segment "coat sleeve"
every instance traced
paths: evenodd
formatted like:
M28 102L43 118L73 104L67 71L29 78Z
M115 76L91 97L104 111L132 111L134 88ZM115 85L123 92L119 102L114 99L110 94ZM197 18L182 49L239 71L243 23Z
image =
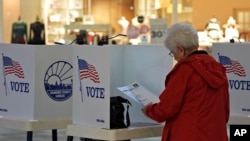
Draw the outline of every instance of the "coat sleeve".
M164 90L161 94L159 98L161 102L148 106L146 110L146 114L152 119L158 122L168 121L172 118L177 115L181 108L184 100L185 94L187 90L187 84L189 83L193 83L189 80L190 78L191 73L192 75L193 70L190 66L186 64L182 64L177 68L173 69L169 74L166 80L166 85Z

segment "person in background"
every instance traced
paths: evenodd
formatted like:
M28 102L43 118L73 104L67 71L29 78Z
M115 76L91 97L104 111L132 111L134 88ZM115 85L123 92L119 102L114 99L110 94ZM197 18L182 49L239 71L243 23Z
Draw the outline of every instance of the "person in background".
M173 56L177 63L166 77L165 84L165 88L159 97L160 101L159 103L151 103L142 108L142 111L145 115L158 122L166 122L162 133L162 141L228 141L227 128L227 123L229 119L229 97L228 82L225 70L226 69L205 51L198 50L199 45L197 32L190 24L184 23L177 23L167 29L164 44L170 51L169 55Z

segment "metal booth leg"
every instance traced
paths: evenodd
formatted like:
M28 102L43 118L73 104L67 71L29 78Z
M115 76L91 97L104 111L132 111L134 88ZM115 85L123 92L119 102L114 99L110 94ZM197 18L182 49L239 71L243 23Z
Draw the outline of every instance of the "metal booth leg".
M52 141L57 141L57 129L52 129Z
M32 141L33 136L33 132L31 131L27 131L27 141Z
M73 136L67 136L67 141L73 141Z

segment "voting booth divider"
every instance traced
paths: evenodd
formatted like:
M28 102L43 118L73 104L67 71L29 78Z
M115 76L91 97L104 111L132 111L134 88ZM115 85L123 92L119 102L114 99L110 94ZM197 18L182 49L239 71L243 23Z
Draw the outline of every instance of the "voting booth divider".
M73 98L73 118L72 120L73 124L83 125L92 127L109 128L110 124L109 118L110 108L110 97L112 92L111 87L114 86L118 86L123 84L123 77L122 73L123 69L123 62L122 57L123 53L123 48L119 47L111 47L103 46L105 47L95 46L85 46L87 47L79 46L73 46L73 57L74 77L73 81L74 81L73 89L74 93Z
M139 46L132 46L128 45L124 46L107 45L105 46L73 46L73 66L74 70L73 75L74 80L73 91L74 92L73 99L73 111L72 120L73 124L68 126L67 129L68 141L72 141L74 136L105 140L117 140L141 138L161 136L162 125L155 122L146 117L141 111L142 106L120 92L117 88L123 86L130 84L136 81L144 86L158 96L164 88L164 83L166 75L173 65L173 60L168 54L167 49L163 46L145 46L147 45ZM129 110L131 123L131 128L126 129L110 130L110 104L110 97L118 95L127 98L132 104Z
M229 137L231 141L242 140L246 141L243 139L249 140L250 132L250 75L249 55L250 49L250 43L215 43L212 47L212 54L215 59L225 67L228 80L229 84L230 104L230 116L228 124L229 133ZM239 136L239 133L243 128L246 132Z
M93 127L109 129L110 127L110 96L115 96L119 95L128 99L132 102L132 106L129 110L131 122L153 122L144 116L142 112L138 112L142 106L130 99L120 92L117 88L131 83L136 81L142 84L151 90L156 94L159 95L164 86L165 76L172 66L172 58L168 54L166 48L162 46L115 46L110 45L106 46L85 46L87 47L77 46L73 46L73 54L74 82L73 89L74 93L73 98L73 116L72 120L73 124L82 125L89 127Z
M0 44L0 51L2 55L0 63L1 69L0 74L1 88L0 103L0 127L18 129L27 131L27 140L32 141L32 131L41 130L46 130L64 128L71 124L83 127L91 127L101 129L110 129L110 96L120 95L126 97L116 88L136 81L152 90L153 93L159 95L164 86L164 82L166 74L172 67L172 59L168 54L166 48L162 46L116 46L112 45L102 46L56 45L51 46L39 45ZM133 105L130 111L131 122L136 122L155 123L143 115L142 112L138 112L142 106L130 99ZM160 131L162 126L157 125L156 129ZM153 135L159 135L159 132ZM150 131L152 128L146 129Z
M249 61L250 44L248 43L215 43L217 44L213 44L212 50L212 54L214 58L226 68L226 72L228 79L229 84L230 104L230 112L231 116L244 116L246 117L250 115L250 82L250 67L248 59Z
M0 44L0 50L1 54L0 61L0 87L1 91L0 98L0 127L3 127L17 129L28 131L28 140L32 140L32 131L39 130L48 130L52 129L56 136L55 129L66 128L67 125L72 123L72 107L73 77L72 54L72 49L65 46L58 46L48 47L44 45L36 45Z
M52 47L40 46L10 45L0 44L1 59L0 64L1 69L0 74L1 85L0 86L1 90L0 101L0 115L4 117L12 119L29 120L65 119L70 119L72 114L71 110L72 106L73 72L71 49L66 47L58 46Z

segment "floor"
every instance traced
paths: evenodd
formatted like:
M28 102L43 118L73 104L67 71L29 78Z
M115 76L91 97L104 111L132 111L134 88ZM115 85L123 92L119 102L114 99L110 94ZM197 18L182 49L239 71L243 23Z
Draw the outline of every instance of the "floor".
M0 128L0 141L26 141L26 132L24 131L16 130L12 129ZM52 134L50 130L45 130L43 131L34 131L33 134L33 141L52 141ZM58 135L58 141L67 141L66 129L61 129L57 131ZM156 138L139 139L131 140L134 141L160 141L160 138L158 137ZM80 138L76 137L74 137L74 141L80 141Z
M25 131L17 130L12 129L0 128L0 141L26 141L27 136ZM34 131L33 134L33 141L52 141L52 134L50 130L44 130L42 131ZM66 129L61 129L57 131L58 141L67 141ZM136 139L130 140L133 141L160 141L160 137L156 137L154 138ZM79 137L74 137L74 141L81 141ZM229 131L228 132L229 134Z

